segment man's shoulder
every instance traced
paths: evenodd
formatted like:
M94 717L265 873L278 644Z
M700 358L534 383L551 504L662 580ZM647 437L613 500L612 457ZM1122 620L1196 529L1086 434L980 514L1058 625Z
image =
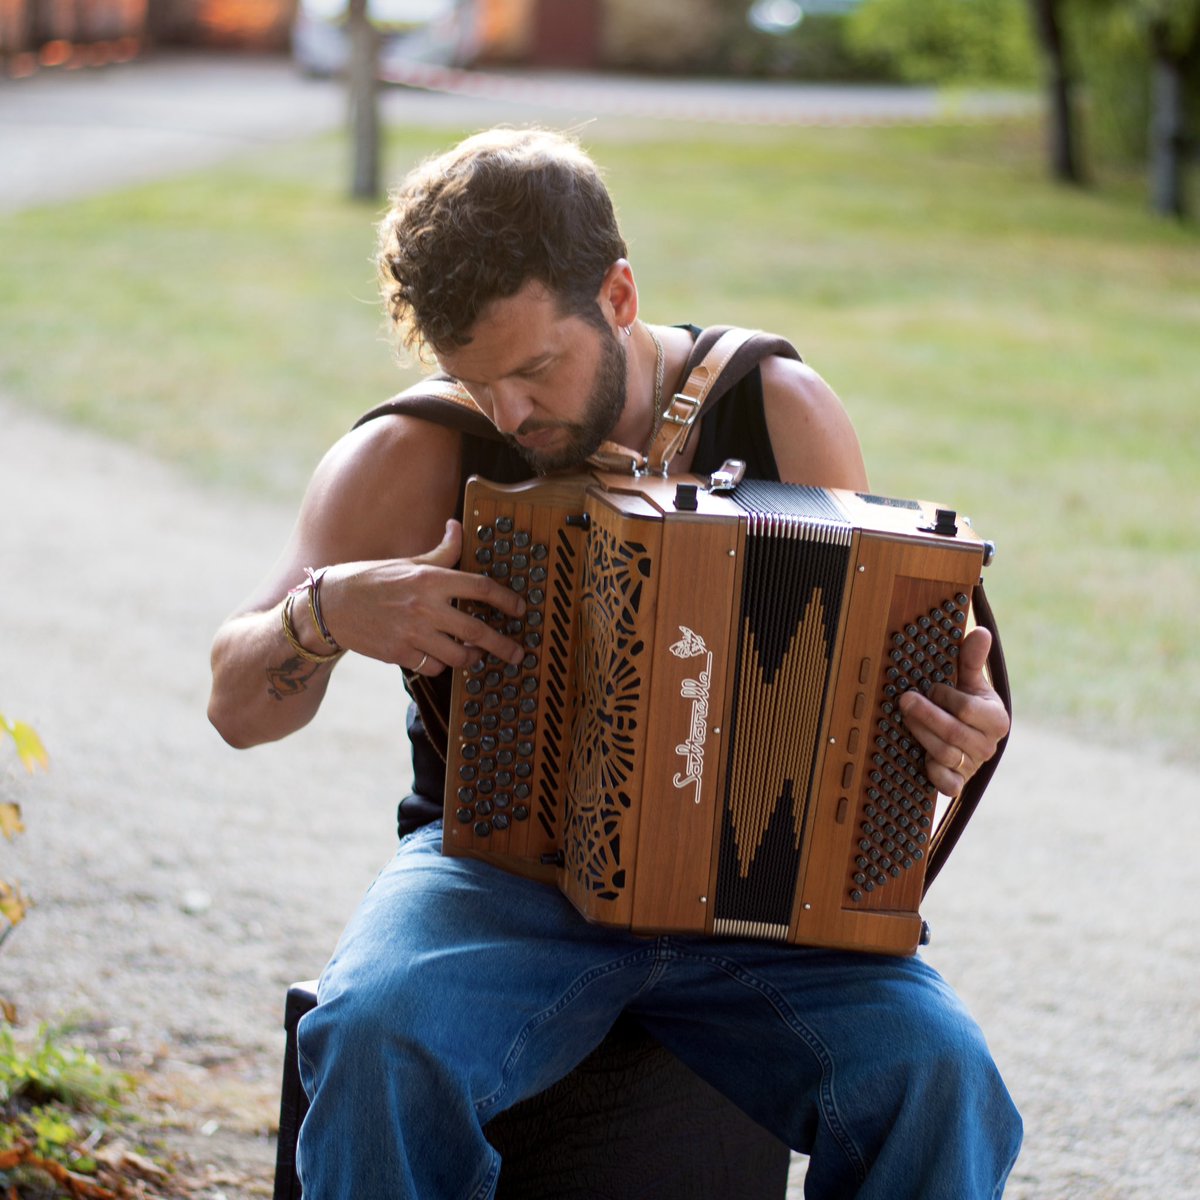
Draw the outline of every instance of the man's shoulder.
M457 464L461 436L453 428L401 411L379 413L368 420L358 422L337 441L326 456L329 466L338 473L384 472L391 476L400 466L409 471L435 468L444 472L451 463Z
M396 414L382 416L351 429L332 446L318 466L305 499L304 518L354 547L356 555L380 557L416 553L428 548L429 530L438 530L455 511L460 483L460 442L458 432L411 416Z

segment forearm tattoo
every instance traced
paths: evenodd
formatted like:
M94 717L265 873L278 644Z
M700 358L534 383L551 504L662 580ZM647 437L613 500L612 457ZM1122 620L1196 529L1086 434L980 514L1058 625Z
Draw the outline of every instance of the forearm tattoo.
M275 699L281 701L287 697L296 695L305 690L309 682L318 672L319 666L302 659L297 655L276 666L267 669L268 693Z

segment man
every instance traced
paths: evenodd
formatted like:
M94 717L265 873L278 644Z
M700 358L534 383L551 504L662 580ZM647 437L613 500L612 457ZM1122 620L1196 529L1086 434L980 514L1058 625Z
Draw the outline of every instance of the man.
M489 1197L500 1165L480 1130L494 1114L564 1075L600 1041L620 1010L633 1010L652 1034L790 1145L811 1154L808 1186L821 1197L974 1199L999 1196L1020 1142L1020 1123L978 1030L949 989L921 960L692 937L643 938L587 924L555 890L470 859L440 856L441 768L420 720L413 720L415 791L401 806L402 844L351 920L321 980L318 1008L300 1024L301 1074L312 1104L299 1141L301 1174L307 1200ZM651 442L666 396L678 389L695 331L643 323L633 271L597 169L576 145L548 132L490 131L413 171L381 226L379 266L388 313L410 348L418 348L463 387L505 440L491 443L410 415L384 412L342 437L316 469L288 546L257 592L217 631L210 719L235 747L285 737L315 716L337 657L348 650L396 664L433 687L445 707L450 673L489 654L516 663L518 644L455 607L455 600L479 601L517 618L524 602L497 581L459 571L461 488L470 469L505 480L580 464L606 440L639 449ZM672 464L672 471L709 470L731 451L749 461L751 474L826 487L867 488L858 440L838 400L813 370L791 359L769 358L715 408ZM989 635L977 630L962 645L959 686L903 698L904 722L926 749L928 778L954 796L1007 733L1007 715L983 673Z

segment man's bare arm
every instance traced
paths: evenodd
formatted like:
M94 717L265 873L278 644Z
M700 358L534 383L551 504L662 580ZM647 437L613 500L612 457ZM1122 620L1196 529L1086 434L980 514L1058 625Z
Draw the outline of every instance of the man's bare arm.
M311 481L287 547L256 591L218 630L212 648L213 683L209 706L209 719L231 745L245 747L281 738L310 722L321 705L335 661L312 661L331 652L314 624L307 602L292 604L293 632L308 655L300 654L285 634L281 610L289 589L304 581L305 567L328 567L321 584L321 610L327 629L341 648L430 674L447 666L463 666L487 651L508 659L520 654L517 645L457 609L453 601L468 597L516 614L522 603L514 593L491 580L457 571L461 532L452 517L458 490L458 435L425 422L389 416L344 436L322 460Z

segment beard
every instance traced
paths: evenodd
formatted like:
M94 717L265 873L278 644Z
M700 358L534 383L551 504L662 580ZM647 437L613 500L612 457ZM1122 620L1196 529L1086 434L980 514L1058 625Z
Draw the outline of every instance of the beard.
M548 429L561 430L566 439L561 445L546 451L521 445L513 435L505 435L505 440L540 474L579 467L597 450L610 434L624 409L627 397L626 380L626 348L606 326L601 335L601 357L593 384L580 420L575 422L552 422L526 421L516 432L517 437Z

